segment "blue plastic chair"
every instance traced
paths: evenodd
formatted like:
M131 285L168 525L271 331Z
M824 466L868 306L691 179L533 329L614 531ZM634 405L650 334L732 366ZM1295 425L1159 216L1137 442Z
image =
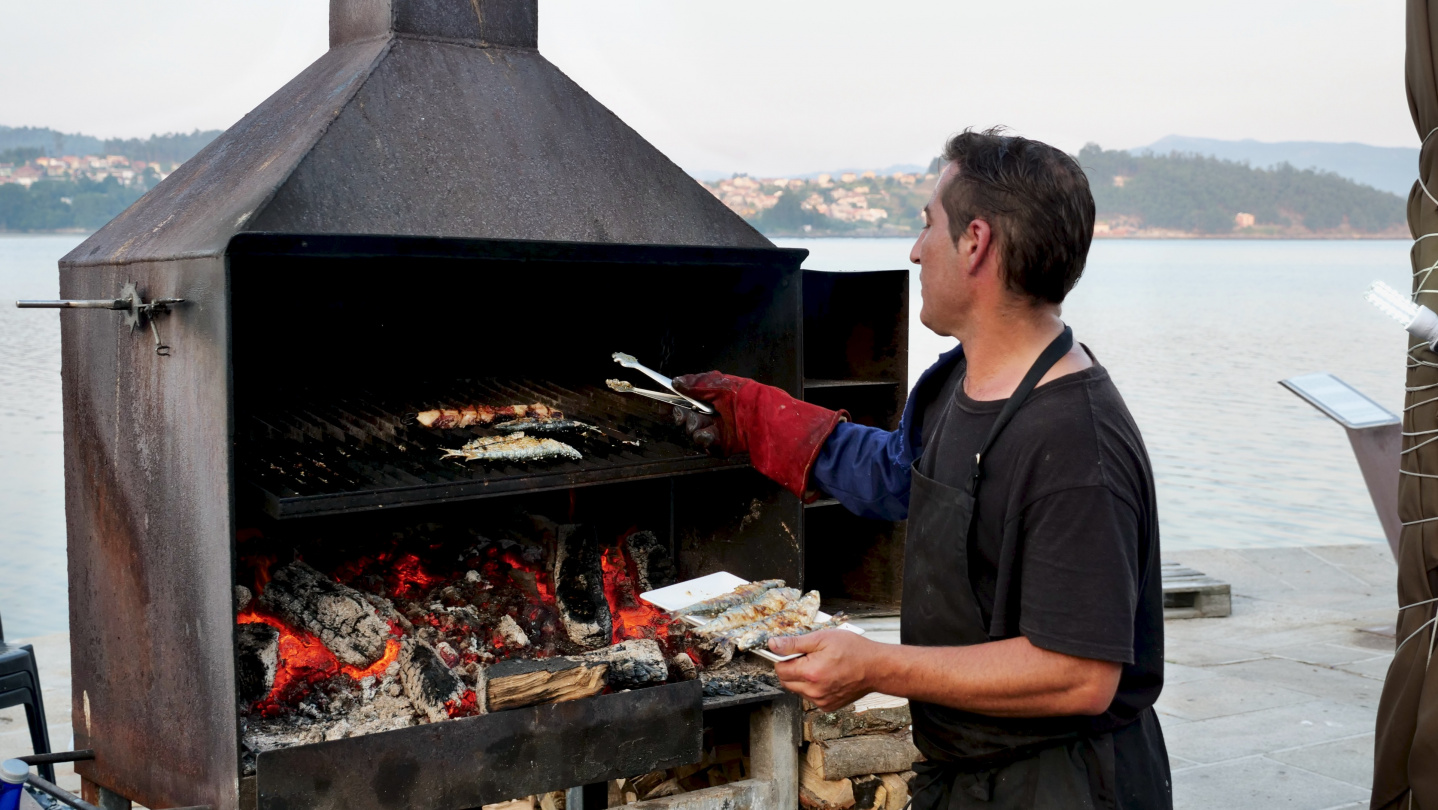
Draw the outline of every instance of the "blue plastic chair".
M21 705L25 707L34 753L39 754L51 753L50 745L41 692L40 680L35 656L32 645L13 645L4 643L3 624L0 624L0 709ZM54 782L55 778L53 764L37 765L41 777Z

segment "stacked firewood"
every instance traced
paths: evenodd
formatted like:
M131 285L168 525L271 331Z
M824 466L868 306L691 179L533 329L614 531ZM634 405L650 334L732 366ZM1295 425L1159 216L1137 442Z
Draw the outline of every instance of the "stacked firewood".
M874 693L838 711L826 712L805 701L804 731L805 749L801 754L800 804L810 810L902 810L908 801L913 778L912 764L920 757L912 742L908 701Z
M750 777L750 762L742 743L734 742L706 746L699 762L668 769L655 771L641 776L614 780L609 783L609 806L614 807L643 800L656 799L741 781Z

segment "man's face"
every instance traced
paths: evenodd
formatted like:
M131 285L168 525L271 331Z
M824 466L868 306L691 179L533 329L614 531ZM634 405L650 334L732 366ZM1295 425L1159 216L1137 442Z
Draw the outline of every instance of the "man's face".
M966 234L961 234L957 244L950 230L949 220L941 202L942 190L958 170L954 163L945 165L936 185L934 193L923 211L924 226L911 251L910 261L920 266L922 305L919 320L928 328L941 335L954 335L962 322L968 306L967 288L970 250L972 239Z

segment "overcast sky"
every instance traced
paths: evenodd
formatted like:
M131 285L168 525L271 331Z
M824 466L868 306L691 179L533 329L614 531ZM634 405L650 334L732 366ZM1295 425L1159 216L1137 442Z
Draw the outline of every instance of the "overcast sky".
M979 2L957 0L541 0L540 48L548 58L689 171L744 171L764 175L928 162L949 132L1000 123L1072 151L1091 141L1113 148L1144 145L1170 134L1230 139L1348 141L1391 146L1417 146L1403 91L1404 15L1398 0L1215 0L1185 4L1135 0L1014 0ZM0 125L41 126L108 137L227 127L323 53L327 46L327 0L11 0L5 3L6 44L0 51Z

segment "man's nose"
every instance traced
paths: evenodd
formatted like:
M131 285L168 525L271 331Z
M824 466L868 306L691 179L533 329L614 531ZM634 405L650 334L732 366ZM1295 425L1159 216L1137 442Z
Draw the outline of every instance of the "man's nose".
M920 265L921 247L924 237L922 233L916 240L911 250L909 257L909 261L913 264Z

